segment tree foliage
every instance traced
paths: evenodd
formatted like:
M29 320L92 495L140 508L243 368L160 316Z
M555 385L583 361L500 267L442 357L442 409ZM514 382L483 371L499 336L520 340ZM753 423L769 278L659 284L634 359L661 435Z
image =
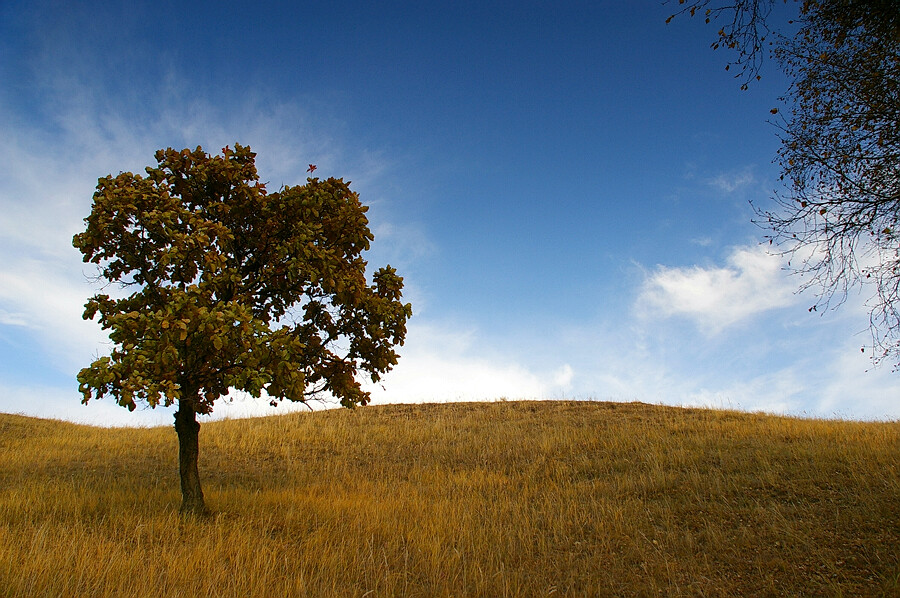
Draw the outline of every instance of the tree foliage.
M110 354L99 358L77 375L84 402L107 395L131 411L140 403L153 407L178 403L185 425L196 426L193 413L210 414L215 400L234 389L258 397L265 395L274 405L283 400L303 402L327 392L347 407L364 404L370 399L357 378L361 372L375 382L398 362L395 347L403 344L412 306L401 302L402 279L391 266L379 269L368 283L363 255L373 239L361 200L342 179L308 179L306 184L269 193L258 178L253 151L238 144L213 157L202 150L161 150L156 153L157 167L147 167L145 177L127 172L99 179L85 231L73 238L85 261L97 264L100 279L133 291L119 298L99 293L87 302L84 319L97 318L114 343ZM187 509L203 509L201 494L198 504ZM184 440L175 414L180 444Z
M900 4L893 0L795 0L796 18L788 23L792 31L773 32L768 25L775 0L736 0L730 3L702 0L688 4L680 11L706 15L707 20L727 19L712 47L735 48L745 81L743 87L758 74L763 57L770 54L790 77L791 85L784 97L786 111L773 110L782 143L776 159L786 189L776 194L774 208L757 210L760 224L769 230L768 239L794 257L793 267L807 277L802 287L819 290L819 301L812 309L828 306L835 299L839 305L853 288L871 287L870 314L875 363L887 359L900 361L900 137Z

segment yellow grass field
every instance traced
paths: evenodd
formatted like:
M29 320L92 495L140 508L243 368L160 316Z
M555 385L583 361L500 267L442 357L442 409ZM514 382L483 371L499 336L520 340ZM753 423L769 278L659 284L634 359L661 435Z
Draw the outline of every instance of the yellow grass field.
M200 430L200 470L212 518L181 517L174 429L105 429L0 414L0 597L307 597L702 596L900 596L900 423L852 423L645 405L563 401L380 406L208 423Z

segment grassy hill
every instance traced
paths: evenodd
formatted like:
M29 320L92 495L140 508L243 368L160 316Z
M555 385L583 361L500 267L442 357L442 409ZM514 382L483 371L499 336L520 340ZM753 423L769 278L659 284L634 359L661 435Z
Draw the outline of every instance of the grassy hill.
M201 428L201 469L207 501L217 514L209 519L181 518L174 429L106 429L0 414L0 596L46 597L207 596L231 597L264 596L651 596L900 596L900 423L859 423L807 420L722 411L594 402L505 402L371 407L209 423Z

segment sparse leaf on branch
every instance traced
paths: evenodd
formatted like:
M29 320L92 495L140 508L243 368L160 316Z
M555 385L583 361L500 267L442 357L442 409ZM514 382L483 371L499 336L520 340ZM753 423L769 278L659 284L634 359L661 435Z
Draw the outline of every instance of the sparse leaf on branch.
M724 19L712 48L729 47L738 53L732 64L742 66L742 90L758 78L763 58L773 58L793 82L783 98L786 113L776 125L782 142L777 159L786 188L775 195L773 208L756 208L760 225L768 229L785 254L795 257L795 270L806 275L803 287L817 290L821 307L843 304L852 288L864 288L870 292L869 321L875 362L891 359L900 367L900 244L891 233L900 223L900 3L895 0L734 0L693 0L674 16L705 8L714 20ZM780 5L794 12L784 31L770 30L771 11Z

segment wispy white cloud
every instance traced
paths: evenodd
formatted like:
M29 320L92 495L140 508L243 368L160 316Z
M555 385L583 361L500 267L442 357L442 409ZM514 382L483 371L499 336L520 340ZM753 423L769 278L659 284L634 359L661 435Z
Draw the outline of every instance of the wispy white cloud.
M561 343L556 352L581 372L565 396L620 401L637 400L671 405L708 407L809 417L900 420L900 376L887 367L873 369L868 357L860 351L852 316L825 319L807 314L805 309L799 312L810 317L790 334L793 338L786 345L775 337L784 333L782 318L774 318L776 324L764 315L759 318L758 325L723 339L710 339L690 324L660 328L652 322L650 333L642 334L640 324L631 329L614 327L586 328L568 343ZM773 344L758 353L769 337Z
M566 390L571 388L575 373L573 369L569 364L565 364L555 371L553 377L553 381L554 385Z
M0 310L0 325L23 327L30 327L26 317L21 313L14 313L4 310Z
M722 173L708 180L709 184L720 191L727 194L731 194L736 192L755 183L755 178L752 168L747 167L742 169Z
M763 248L738 247L727 257L727 265L723 267L706 267L696 266L683 268L659 266L644 282L636 302L637 311L643 318L666 318L674 316L684 316L692 319L706 333L712 335L762 312L787 306L797 301L794 283L783 270L782 259L767 253Z
M64 264L48 259L21 259L0 261L0 304L15 314L15 319L0 320L0 324L21 326L27 328L46 351L47 362L41 365L63 371L74 371L100 349L105 338L98 324L82 320L83 306L92 289L84 278L79 277L80 269L74 271L63 268Z
M436 246L421 226L409 223L400 224L393 222L380 220L372 224L372 231L375 238L375 243L372 250L373 255L386 260L396 267L404 267L434 255L437 250Z
M831 417L900 420L900 403L897 399L900 395L900 373L893 371L889 364L874 368L869 354L860 350L860 337L848 336L833 344L826 361L820 361L808 364L802 373L806 380L816 380L820 389L812 403L812 410L827 417Z
M874 368L866 356L861 353L852 338L848 337L844 341L823 347L812 357L784 363L782 368L755 373L749 376L721 376L705 380L694 389L686 389L680 404L720 408L729 408L808 417L883 420L900 420L900 406L895 398L900 395L900 378L888 368Z
M494 353L474 329L461 329L448 325L418 324L414 322L410 325L407 341L401 352L402 357L395 369L384 378L382 384L368 386L375 403L496 400L500 398L523 399L548 398L562 395L571 385L576 372L566 363L547 371L536 371L517 362L514 356Z
M684 406L691 406L721 409L737 409L749 411L756 411L774 414L795 414L804 409L801 395L806 386L793 370L789 368L758 375L740 380L717 380L709 381L694 388L687 389L678 403Z

